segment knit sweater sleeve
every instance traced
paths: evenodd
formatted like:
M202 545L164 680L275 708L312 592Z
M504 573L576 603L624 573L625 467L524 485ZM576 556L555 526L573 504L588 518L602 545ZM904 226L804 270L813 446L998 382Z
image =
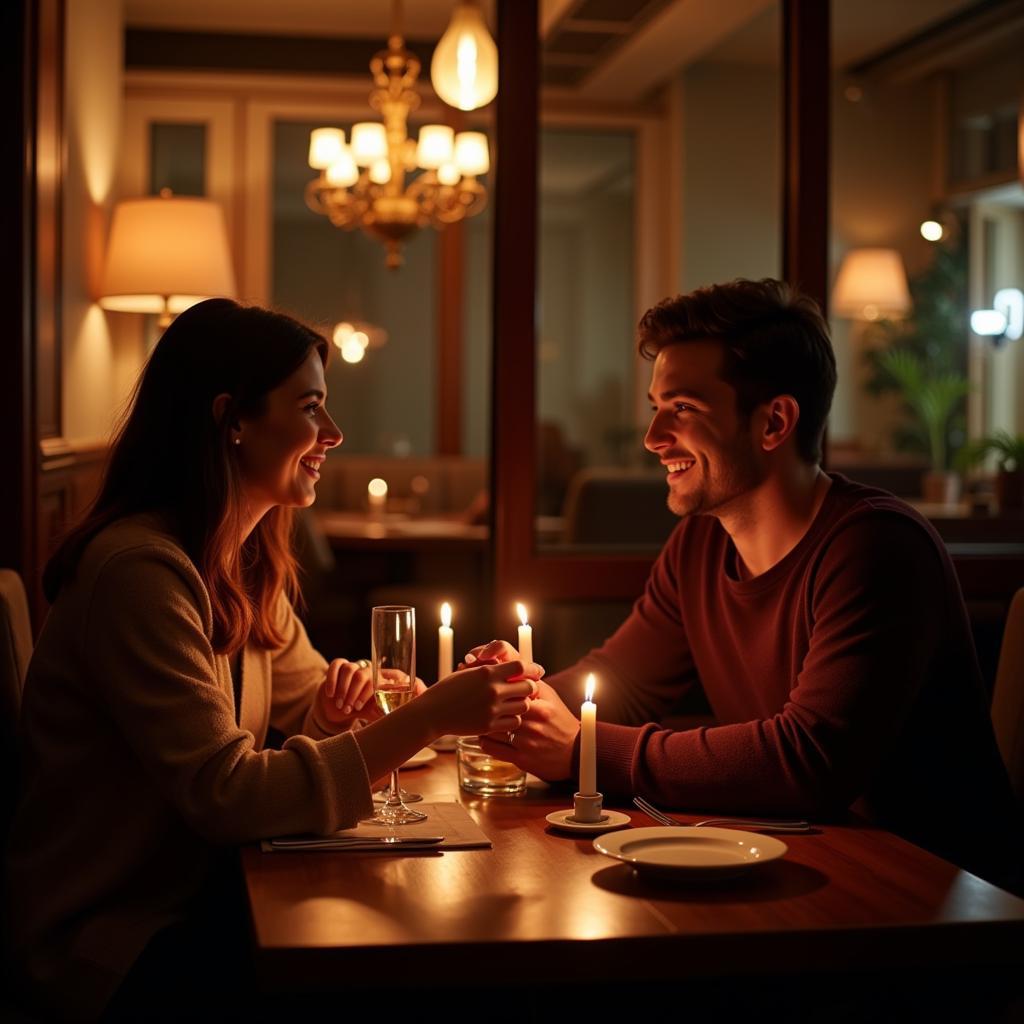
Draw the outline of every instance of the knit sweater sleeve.
M194 568L183 554L157 545L144 545L115 553L97 570L82 630L82 648L89 676L119 729L160 792L198 833L213 842L239 843L271 835L301 832L327 832L351 825L372 811L368 776L357 744L349 733L317 742L301 735L290 738L282 750L255 751L253 735L236 727L230 697L217 683L208 597Z
M727 813L823 815L846 807L863 791L897 736L923 683L948 614L945 596L952 584L936 546L920 526L900 515L858 519L841 528L826 547L813 581L811 641L783 707L769 718L674 733L651 723L635 729L603 723L597 727L601 777L605 792L640 793L667 805Z
M277 625L284 639L283 645L271 652L271 677L272 681L271 724L286 736L301 734L317 739L322 739L338 731L319 719L316 712L316 696L327 670L327 662L311 644L304 627L286 596L282 594L279 599L277 614Z
M679 597L676 569L682 562L679 551L684 529L677 528L654 564L643 593L624 622L600 647L593 650L575 665L549 678L548 682L571 708L578 707L582 698L586 673L594 673L599 679L598 699L601 720L627 724L637 724L663 717L697 681Z

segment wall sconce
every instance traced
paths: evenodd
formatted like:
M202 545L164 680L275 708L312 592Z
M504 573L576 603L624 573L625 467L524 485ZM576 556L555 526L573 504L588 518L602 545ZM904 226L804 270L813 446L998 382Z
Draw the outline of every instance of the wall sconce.
M1018 340L1024 333L1024 292L1015 288L1007 288L996 291L993 301L993 308L973 311L970 318L971 329L975 334L990 338L997 347L1005 341Z
M848 251L843 258L832 293L832 309L839 316L855 319L875 320L884 315L903 315L910 311L912 305L902 259L894 248L857 248Z
M117 204L114 212L98 303L102 308L114 311L158 314L160 327L167 327L175 315L203 299L213 297L235 297L235 283L222 208L216 203L204 198L172 196L168 189L159 196L125 200Z

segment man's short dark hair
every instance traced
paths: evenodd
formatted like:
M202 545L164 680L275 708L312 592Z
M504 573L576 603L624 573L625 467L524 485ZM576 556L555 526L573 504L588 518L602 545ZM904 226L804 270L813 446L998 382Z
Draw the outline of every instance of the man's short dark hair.
M725 356L721 376L736 391L739 414L748 418L756 406L784 393L792 396L799 404L800 414L795 433L798 453L808 463L820 463L823 434L836 383L836 364L827 324L816 302L784 283L775 279L739 280L703 288L665 300L648 310L639 323L638 349L643 358L652 359L666 346L693 341L709 340L721 342Z

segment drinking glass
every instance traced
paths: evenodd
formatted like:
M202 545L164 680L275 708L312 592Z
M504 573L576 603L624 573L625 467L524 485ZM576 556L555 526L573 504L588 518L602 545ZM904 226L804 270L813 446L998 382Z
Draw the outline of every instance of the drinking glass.
M374 696L379 708L387 715L412 700L415 694L415 609L409 606L389 605L373 607L371 619L371 653ZM371 820L382 824L396 825L422 821L428 816L405 807L399 782L399 768L392 769L390 788L385 802L377 811Z

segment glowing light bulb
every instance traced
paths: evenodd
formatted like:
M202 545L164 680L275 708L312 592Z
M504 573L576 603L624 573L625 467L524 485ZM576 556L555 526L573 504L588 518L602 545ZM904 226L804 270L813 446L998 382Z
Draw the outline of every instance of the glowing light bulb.
M921 224L919 229L922 237L929 241L935 242L941 240L945 233L942 224L934 220L925 220Z
M484 22L481 11L475 0L463 0L455 9L449 26L435 49L431 65L431 79L435 91L443 101L456 108L467 111L484 106L496 96L498 81L498 50Z

